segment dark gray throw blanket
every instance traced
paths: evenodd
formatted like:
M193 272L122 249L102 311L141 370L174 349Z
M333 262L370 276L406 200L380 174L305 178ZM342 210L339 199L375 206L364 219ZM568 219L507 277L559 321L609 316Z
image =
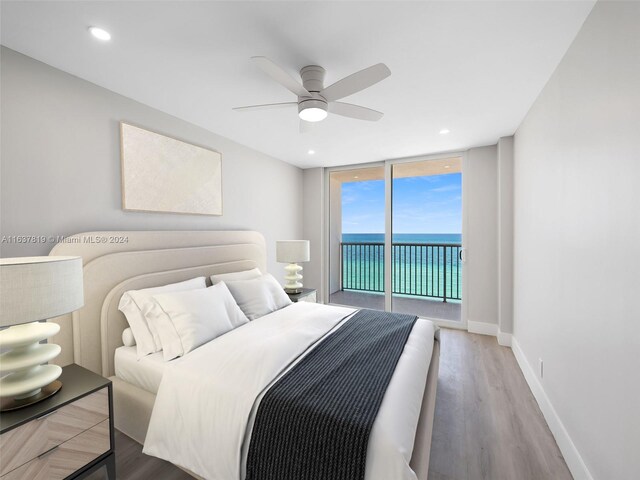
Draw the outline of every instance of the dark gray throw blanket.
M417 317L370 310L360 310L341 327L322 341L319 345L273 385L264 396L258 408L248 451L246 480L364 480L368 442L371 430L386 390Z

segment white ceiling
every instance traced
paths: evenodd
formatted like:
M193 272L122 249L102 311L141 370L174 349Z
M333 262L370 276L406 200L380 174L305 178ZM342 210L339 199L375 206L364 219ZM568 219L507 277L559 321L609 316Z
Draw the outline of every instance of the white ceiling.
M354 2L154 2L150 1L108 2L1 2L1 44L102 86L300 167L326 166L366 162L454 150L495 143L500 136L512 135L578 32L595 1ZM377 124L331 115L309 134L299 134L297 111L291 109L235 113L231 107L252 104L294 101L295 96L268 78L248 60L253 55L266 55L295 76L304 65L317 64L327 69L326 85L377 62L385 62L393 73L387 80L343 100L386 112ZM112 34L112 41L102 44L87 33L89 24L103 27ZM447 136L438 134L443 127L452 130Z

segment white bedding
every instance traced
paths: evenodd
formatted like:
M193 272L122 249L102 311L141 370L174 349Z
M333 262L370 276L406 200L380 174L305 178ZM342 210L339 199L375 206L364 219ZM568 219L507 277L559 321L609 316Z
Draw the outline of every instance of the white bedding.
M303 353L334 328L339 327L354 309L299 302L240 327L202 346L182 358L166 364L145 442L144 453L165 459L210 480L242 480L253 417L260 398L268 386L301 357ZM415 480L416 476L409 466L436 329L432 322L419 319L413 329L391 380L372 430L367 453L366 480Z
M159 352L143 357L138 361L136 346L123 346L116 349L114 359L115 375L126 382L134 385L154 394L158 392L164 369L169 364L163 360L163 353Z

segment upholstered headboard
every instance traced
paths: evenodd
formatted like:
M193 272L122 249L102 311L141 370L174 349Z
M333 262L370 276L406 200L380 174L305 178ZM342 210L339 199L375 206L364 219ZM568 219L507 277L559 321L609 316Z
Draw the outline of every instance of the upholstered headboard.
M61 365L75 363L104 376L114 376L113 360L115 349L122 345L121 334L128 325L124 316L117 308L121 295L127 290L145 288L177 282L200 276L245 270L257 267L266 273L266 254L264 237L257 231L106 231L82 233L67 238L52 249L49 255L75 255L83 257L84 289L84 305L79 311L50 320L60 324L62 331L52 340L62 347L62 353L56 360Z

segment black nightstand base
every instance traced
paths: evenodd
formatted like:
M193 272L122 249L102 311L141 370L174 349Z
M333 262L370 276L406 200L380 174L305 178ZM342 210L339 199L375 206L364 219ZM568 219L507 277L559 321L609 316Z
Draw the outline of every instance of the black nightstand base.
M116 480L116 459L115 452L111 452L103 457L94 461L94 463L90 464L82 470L77 472L72 476L64 480L77 480L85 478L94 473L104 466L106 468L108 480Z

